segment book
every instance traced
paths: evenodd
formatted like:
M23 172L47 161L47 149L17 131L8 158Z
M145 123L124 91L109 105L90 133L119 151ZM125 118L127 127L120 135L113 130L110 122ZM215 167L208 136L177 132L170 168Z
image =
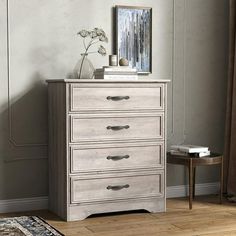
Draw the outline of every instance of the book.
M133 68L129 66L104 66L101 68L96 69L100 71L102 70L105 71L130 71L137 72L137 69L135 68Z
M123 80L125 79L132 80L137 80L138 78L138 76L136 75L99 75L95 74L94 77L94 79L99 79L110 80L108 79L113 80L121 80L119 79Z
M205 152L209 151L209 148L208 147L193 145L172 145L171 148L173 150L180 151L188 153L196 153Z
M183 152L176 150L170 150L170 154L180 156L187 156L190 154L186 152Z
M200 157L210 156L210 151L208 150L209 151L197 153L199 158Z
M137 72L131 71L96 71L95 70L94 75L137 75Z
M203 157L208 156L210 155L210 151L209 150L205 152L195 153L189 153L181 151L174 150L170 150L170 153L173 155L182 156L197 157Z
M137 70L136 68L132 68L128 66L121 66L123 67L115 66L104 66L103 68L99 68L95 70L94 74L137 74Z

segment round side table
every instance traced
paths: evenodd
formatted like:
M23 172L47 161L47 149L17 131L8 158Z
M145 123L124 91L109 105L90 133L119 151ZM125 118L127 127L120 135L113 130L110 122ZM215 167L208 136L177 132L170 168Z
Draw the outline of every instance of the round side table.
M192 201L195 195L195 181L196 167L199 166L217 165L221 165L220 184L220 192L219 196L220 200L220 203L222 203L223 183L223 155L221 154L213 153L209 156L203 157L197 157L185 156L175 155L168 153L167 154L167 163L181 165L187 166L188 167L189 177L189 209L192 209Z

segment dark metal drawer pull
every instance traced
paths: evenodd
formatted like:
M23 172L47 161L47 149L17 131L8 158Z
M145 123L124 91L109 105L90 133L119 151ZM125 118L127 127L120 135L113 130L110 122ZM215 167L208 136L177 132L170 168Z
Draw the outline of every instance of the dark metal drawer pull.
M110 129L116 131L124 129L127 129L131 127L128 125L124 125L126 126L107 126L108 131Z
M116 161L124 159L127 159L131 156L127 155L123 155L125 156L107 156L107 160L111 160Z
M127 96L109 96L108 95L107 100L118 101L123 100L127 100L131 97Z
M123 185L111 186L110 185L106 188L109 190L117 191L125 188L129 188L130 187L129 184L125 184L127 185Z

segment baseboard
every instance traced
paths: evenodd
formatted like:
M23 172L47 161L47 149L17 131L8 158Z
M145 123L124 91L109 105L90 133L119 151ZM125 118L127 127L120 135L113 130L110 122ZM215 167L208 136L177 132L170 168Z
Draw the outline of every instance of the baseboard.
M198 195L206 195L219 193L219 190L220 186L219 182L215 182L211 183L195 184L195 194ZM167 198L184 197L188 195L188 189L189 185L181 185L177 186L171 186L167 187Z
M48 197L46 196L44 197L26 198L16 199L4 200L0 200L0 213L16 212L38 210L44 209L48 209Z
M16 212L38 210L44 209L48 209L48 198L49 197L45 196L44 197L26 198L16 199L4 200L0 200L0 213ZM220 183L217 182L213 183L196 184L196 195L203 195L214 194L219 192L219 184ZM187 196L188 192L188 185L181 185L177 186L171 186L167 187L167 198L182 197Z

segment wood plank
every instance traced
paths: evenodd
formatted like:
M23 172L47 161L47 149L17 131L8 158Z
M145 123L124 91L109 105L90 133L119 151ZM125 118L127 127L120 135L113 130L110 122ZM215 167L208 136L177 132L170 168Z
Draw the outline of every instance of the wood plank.
M236 235L236 204L229 203L224 199L223 204L219 204L217 194L209 197L195 197L192 211L188 209L188 198L168 199L167 204L167 212L151 214L144 211L135 211L119 213L100 214L81 221L67 222L64 221L54 214L48 211L38 211L19 213L0 214L0 218L5 217L28 215L37 215L41 217L58 230L68 236L134 236L167 236L171 235L180 236L194 236L198 235L205 236L221 236Z

